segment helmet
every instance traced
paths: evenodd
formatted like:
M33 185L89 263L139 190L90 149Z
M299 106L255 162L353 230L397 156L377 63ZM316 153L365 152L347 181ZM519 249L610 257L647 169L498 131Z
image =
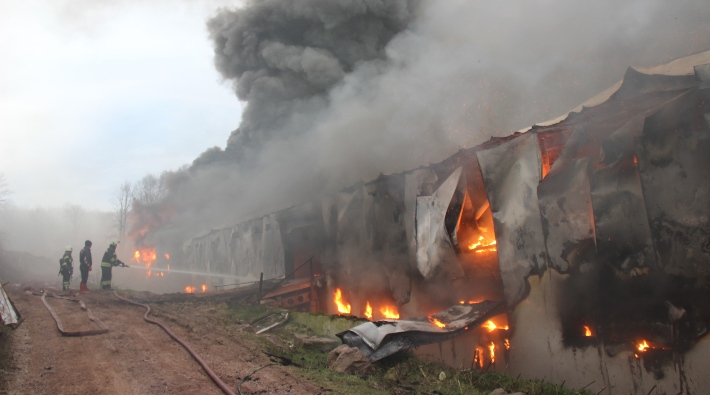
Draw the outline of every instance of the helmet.
M86 240L85 242L85 246L87 247L91 247L92 243L90 240Z
M71 252L72 250L72 246L68 245L70 246L66 246L65 251L67 252Z

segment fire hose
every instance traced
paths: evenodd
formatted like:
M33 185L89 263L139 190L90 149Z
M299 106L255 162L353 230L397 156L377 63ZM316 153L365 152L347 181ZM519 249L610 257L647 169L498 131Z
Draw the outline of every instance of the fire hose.
M192 350L190 346L178 337L164 325L157 321L148 318L151 309L148 305L136 302L120 296L114 291L114 295L119 299L132 304L145 308L146 312L143 317L144 320L148 322L159 326L171 337L183 347L202 367L215 384L227 395L236 395L206 364L203 359Z
M63 327L62 323L60 319L52 307L48 303L46 300L46 293L42 293L41 299L43 303L48 310L55 321L58 329L63 336L75 337L96 335L108 333L108 328L99 320L91 313L90 309L85 308L89 319L97 324L101 329L97 330L81 331L65 331ZM74 301L76 300L65 298L61 298L69 300ZM53 297L60 298L55 296Z

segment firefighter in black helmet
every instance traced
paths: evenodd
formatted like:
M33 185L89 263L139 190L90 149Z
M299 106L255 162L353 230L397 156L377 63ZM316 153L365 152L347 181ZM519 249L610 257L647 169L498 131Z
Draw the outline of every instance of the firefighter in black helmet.
M111 242L104 255L102 259L101 266L102 271L101 284L101 288L105 290L110 290L111 288L112 268L115 266L129 267L121 261L117 259L117 256L115 251L117 246L117 242Z
M87 282L89 273L92 269L92 260L91 249L92 243L89 239L85 241L85 246L80 252L79 259L80 257L80 270L81 274L80 293L89 293L87 286Z

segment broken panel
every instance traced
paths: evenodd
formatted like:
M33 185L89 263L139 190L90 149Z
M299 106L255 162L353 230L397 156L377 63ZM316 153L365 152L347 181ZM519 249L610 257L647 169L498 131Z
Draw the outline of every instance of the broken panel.
M432 169L419 169L405 174L405 190L404 194L405 214L403 220L403 224L405 229L409 253L410 256L416 256L417 242L415 225L416 223L416 204L418 196L431 194L431 186L437 182L438 178ZM410 262L416 262L414 259Z
M417 247L416 261L418 270L424 278L429 279L433 278L438 270L442 270L448 274L459 277L462 273L462 269L455 259L455 253L445 226L446 215L461 178L462 168L458 167L431 196L421 196L417 197L416 215Z
M512 307L529 293L529 286L526 279L530 274L539 274L546 270L547 261L537 195L537 189L541 175L541 160L537 136L533 133L529 132L497 147L477 153L493 217L498 253L498 259L507 302Z
M505 306L503 302L495 302L486 300L480 303L467 305L455 305L441 312L425 318L402 320L385 320L373 322L367 322L337 334L342 340L344 344L357 348L373 362L407 348L441 342L458 336L481 325L487 320L503 312Z

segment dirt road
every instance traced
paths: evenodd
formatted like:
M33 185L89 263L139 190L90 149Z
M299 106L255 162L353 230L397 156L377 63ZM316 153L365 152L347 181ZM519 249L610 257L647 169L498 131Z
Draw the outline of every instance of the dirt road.
M107 334L84 337L65 337L60 334L49 312L37 294L41 288L9 284L4 287L25 320L13 333L11 370L5 376L8 394L222 394L220 390L187 351L160 328L143 320L145 309L117 300L112 293L95 291L90 294L72 296L82 301L110 329ZM261 367L274 363L263 351L246 327L227 322L220 314L219 301L218 302L185 303L152 305L151 317L161 322L186 342L235 393L239 393L238 386L242 379ZM273 365L258 371L240 385L243 394L318 394L325 391L299 377L297 371L288 367ZM75 301L46 297L47 302L56 310L66 331L78 331L99 329Z

